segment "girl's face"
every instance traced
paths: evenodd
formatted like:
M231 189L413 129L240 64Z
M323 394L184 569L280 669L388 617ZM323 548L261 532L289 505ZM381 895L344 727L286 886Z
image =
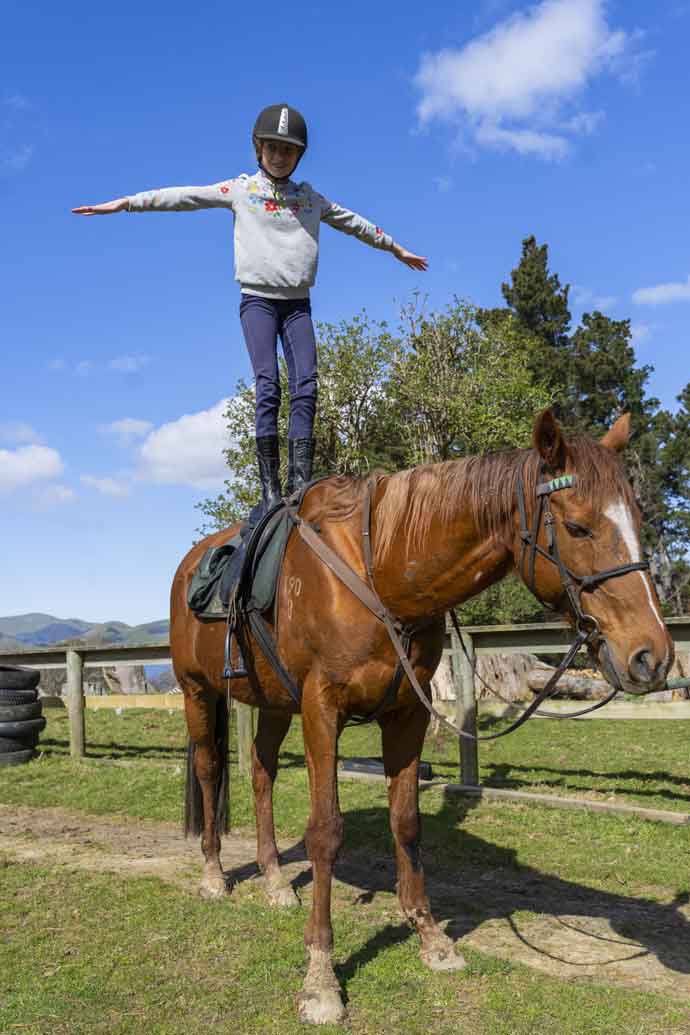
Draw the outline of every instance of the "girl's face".
M300 154L300 148L295 144L272 140L263 140L261 144L261 159L263 167L269 174L277 179L288 178L294 169Z

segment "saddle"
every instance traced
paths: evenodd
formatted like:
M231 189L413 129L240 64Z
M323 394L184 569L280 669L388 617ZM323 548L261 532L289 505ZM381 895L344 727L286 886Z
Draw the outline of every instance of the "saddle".
M209 548L203 555L191 580L188 591L188 605L197 616L204 619L225 619L232 601L246 609L266 611L273 601L285 547L290 529L289 515L285 504L281 502L267 512L252 529L238 533L225 542Z
M294 517L307 491L315 482L310 482L286 501L281 501L262 515L255 525L245 524L238 533L225 542L209 548L203 555L192 578L188 591L188 606L202 620L226 620L225 662L223 678L241 678L249 676L242 652L242 631L245 624L251 628L266 656L295 699L302 695L280 661L272 632L262 616L274 603L288 537L294 525ZM232 639L236 642L238 660L235 666L232 661Z

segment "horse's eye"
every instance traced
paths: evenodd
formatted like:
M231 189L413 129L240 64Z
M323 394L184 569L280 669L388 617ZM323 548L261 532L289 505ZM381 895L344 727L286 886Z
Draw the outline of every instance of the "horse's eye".
M569 521L565 521L564 524L569 534L575 538L592 538L592 532L585 527L577 523Z

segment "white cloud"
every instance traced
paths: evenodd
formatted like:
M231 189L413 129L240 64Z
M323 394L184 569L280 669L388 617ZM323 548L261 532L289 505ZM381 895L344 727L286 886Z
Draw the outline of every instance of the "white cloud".
M151 357L145 354L125 354L111 359L103 364L97 363L92 360L81 360L68 365L63 358L55 358L48 363L48 369L52 371L69 371L81 376L89 375L94 372L135 373L139 371L151 361Z
M41 507L46 508L50 508L74 502L77 498L77 494L69 487L61 484L55 484L44 486L34 492L34 501Z
M589 135L593 134L605 118L605 113L601 111L594 112L582 112L578 113L560 124L562 129L576 134Z
M104 477L100 478L87 475L83 475L79 478L82 483L104 495L116 497L123 497L129 495L130 491L130 485L124 481L108 477Z
M230 445L224 418L227 400L222 399L210 409L191 414L187 414L150 432L139 450L141 465L139 476L144 479L160 483L189 485L196 489L207 490L221 487L229 473L222 453Z
M609 295L596 295L592 289L579 285L573 285L571 289L571 299L574 306L583 309L586 307L591 311L598 311L603 312L612 308L617 304L619 300L617 296Z
M650 336L652 329L650 325L642 324L632 324L630 329L631 333L631 340L634 345L640 344L646 341Z
M21 446L14 450L0 449L0 492L10 492L38 481L43 481L57 477L62 473L64 465L57 450L41 445L32 444Z
M40 441L40 437L33 427L26 422L16 421L11 421L0 423L0 441L16 443L36 443Z
M680 301L690 301L690 275L686 282L668 282L653 286L638 289L633 292L632 299L635 304L642 305L657 305Z
M101 425L98 429L100 433L108 435L113 435L120 439L124 444L128 444L135 439L140 438L147 434L153 427L152 423L145 420L133 418L124 418L105 425Z
M132 373L137 372L150 362L150 356L143 354L136 355L124 355L111 359L106 366L109 371L124 373Z
M603 311L613 308L618 302L618 296L594 296L592 302L594 310Z
M477 126L475 138L478 143L504 150L514 150L520 154L527 155L536 155L543 158L556 159L565 157L569 150L569 144L566 139L555 134L527 129L507 129L495 124L485 123Z
M638 55L633 53L636 37L608 26L604 0L542 0L537 5L511 15L461 48L447 48L423 55L414 81L421 94L417 112L422 126L437 120L451 121L480 146L510 150L547 159L560 159L570 150L574 136L594 132L604 116L604 112L567 111L596 77L607 71L619 75L628 74Z

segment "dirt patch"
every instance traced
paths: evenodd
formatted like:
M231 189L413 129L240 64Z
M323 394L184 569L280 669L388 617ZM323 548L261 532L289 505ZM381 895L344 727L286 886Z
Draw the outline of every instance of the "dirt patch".
M563 979L588 980L627 986L687 1001L690 994L690 910L686 900L676 901L654 889L654 898L639 898L593 889L534 871L468 871L460 877L432 867L427 874L428 891L437 917L445 922L448 933L463 943L495 957L523 963ZM58 808L36 808L0 805L0 853L15 861L50 867L60 865L92 872L111 872L123 876L154 876L194 894L201 875L201 855L197 838L185 841L176 825L85 814ZM395 921L395 874L392 859L346 853L336 866L335 898L380 914L382 926ZM255 861L255 842L244 833L232 832L223 842L223 863L242 893L243 884L260 880ZM280 843L284 871L307 904L312 875L302 842Z

